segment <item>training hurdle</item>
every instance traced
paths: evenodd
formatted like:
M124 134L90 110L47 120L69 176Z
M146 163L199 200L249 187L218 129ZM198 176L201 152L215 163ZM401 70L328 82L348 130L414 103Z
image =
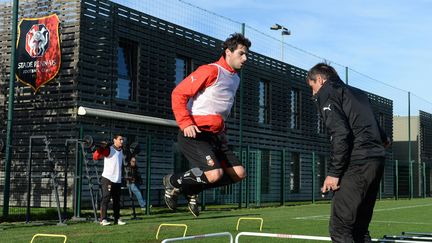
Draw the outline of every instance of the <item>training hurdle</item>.
M186 228L184 230L183 237L187 236L186 235L186 234L188 227L186 224L173 224L163 223L159 225L156 235L156 239L158 239L158 237L160 230L162 226L177 227L182 227Z
M331 237L315 236L302 235L280 234L269 233L249 232L240 232L235 238L235 243L238 243L239 241L240 236L249 236L264 237L277 238L296 239L300 239L318 241L331 241ZM418 240L393 239L389 239L383 238L385 239L372 239L373 242L382 242L403 243L419 243L432 242L432 241Z
M392 235L386 235L382 238L384 239L395 240L401 240L413 242L432 242L432 237L430 236L418 236L420 235L414 236L410 236L406 235L402 236Z
M402 235L408 235L423 236L431 236L432 238L432 233L428 232L402 232Z
M375 239L371 241L377 242L381 242L398 243L419 243L432 242L430 241L424 241L408 240L392 239L387 239L383 238L385 239Z
M67 239L67 236L66 235L50 234L35 234L32 238L31 242L29 243L32 243L35 238L38 237L57 237L64 238L64 241L62 242L66 243Z
M233 243L233 236L228 232L221 232L219 233L214 233L199 235L189 236L185 237L171 238L166 239L161 242L163 243L168 242L179 241L190 240L194 239L198 239L214 237L229 236L230 242L231 243Z
M262 231L263 223L263 218L258 218L244 217L240 217L237 222L236 228L237 232L239 229L239 225L241 220L259 220L260 222L260 231Z
M235 238L235 243L238 243L239 241L240 236L252 236L261 237L280 238L299 239L311 240L322 241L331 241L331 237L315 236L300 235L282 234L267 233L249 232L240 232Z

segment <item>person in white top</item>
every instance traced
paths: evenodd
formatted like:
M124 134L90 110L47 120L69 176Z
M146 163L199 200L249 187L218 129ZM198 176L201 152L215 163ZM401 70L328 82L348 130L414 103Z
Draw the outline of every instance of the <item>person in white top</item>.
M120 206L121 184L122 177L123 153L123 144L124 138L118 134L113 136L113 144L110 146L102 146L97 149L93 154L93 159L95 160L104 159L104 166L102 175L101 180L102 189L101 214L101 220L100 225L105 226L111 224L107 218L107 211L110 200L112 197L113 204L114 224L122 225L127 224L120 220Z

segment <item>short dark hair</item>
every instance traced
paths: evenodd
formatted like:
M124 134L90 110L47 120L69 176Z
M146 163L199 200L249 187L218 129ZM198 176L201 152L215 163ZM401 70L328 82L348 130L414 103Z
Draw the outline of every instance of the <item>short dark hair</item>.
M117 138L123 135L119 134L114 134L113 139L119 139Z
M231 34L230 37L225 40L223 44L223 50L222 54L225 58L225 50L228 49L232 52L234 52L239 44L240 44L248 48L249 49L251 45L251 44L250 40L245 37L242 34L238 33L233 33L235 34Z
M338 74L334 68L328 64L324 63L318 63L309 70L307 74L307 77L306 81L311 80L312 80L316 81L317 75L321 75L323 79L330 80L341 80Z

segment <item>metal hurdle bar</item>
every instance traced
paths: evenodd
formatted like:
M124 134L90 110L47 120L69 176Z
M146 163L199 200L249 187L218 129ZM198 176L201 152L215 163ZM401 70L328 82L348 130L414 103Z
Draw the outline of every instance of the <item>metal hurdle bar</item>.
M214 233L199 235L189 236L185 237L171 238L166 239L161 242L163 243L177 241L182 241L187 240L198 239L214 237L227 236L229 236L230 240L230 243L233 243L233 236L228 232L221 232L219 233Z
M30 243L33 243L34 239L38 237L55 237L64 238L64 239L63 243L66 243L67 241L67 237L66 235L54 234L41 234L37 233L39 234L35 234L32 238Z
M236 228L237 232L239 229L239 225L241 220L259 220L260 222L260 226L259 230L262 231L263 223L263 218L258 218L254 217L256 218L246 217L240 217L237 222Z
M261 237L280 238L299 239L313 240L320 241L331 241L331 237L315 236L300 235L282 234L267 233L249 232L240 232L235 238L235 243L238 243L239 241L240 236L256 236Z
M418 235L414 236L410 236L406 235L402 236L392 235L386 235L385 234L384 239L397 240L406 240L411 241L413 240L417 242L432 242L432 236L422 236Z
M156 237L156 239L160 239L157 237L159 237L160 229L163 227L161 226L177 227L184 227L183 237L187 236L186 235L186 234L188 227L186 224L173 224L164 223L160 224L157 230Z
M235 243L238 243L239 241L240 236L253 236L264 237L277 238L298 239L310 240L319 241L331 241L331 237L315 236L302 235L280 234L268 233L248 232L240 232L235 238ZM396 239L372 239L373 242L382 242L403 243L424 243L425 241L406 240Z
M402 235L415 235L428 236L432 236L432 233L428 232L402 232Z
M408 240L392 239L375 239L372 241L377 242L383 242L400 243L421 243L430 242L428 241L424 241Z

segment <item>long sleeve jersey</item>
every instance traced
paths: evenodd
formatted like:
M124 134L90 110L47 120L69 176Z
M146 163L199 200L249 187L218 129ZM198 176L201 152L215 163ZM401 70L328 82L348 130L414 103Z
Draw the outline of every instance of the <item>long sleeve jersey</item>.
M235 95L239 85L240 79L235 70L228 65L222 56L216 63L209 64L201 66L182 81L172 92L172 109L176 120L181 130L191 125L196 125L200 130L218 133L224 130L225 125L224 123L229 114L234 101Z
M381 157L385 157L385 150L383 144L387 139L387 137L379 125L377 121L367 96L363 91L350 86L346 85L340 80L327 80L315 96L315 102L324 122L330 136L332 147L332 160L328 167L328 175L336 177L340 177L344 172L349 163L366 163L368 158Z
M118 150L112 144L112 146L105 148L96 150L93 154L93 158L94 160L98 160L104 158L104 166L102 176L114 183L121 183L122 175L123 153L122 149Z

